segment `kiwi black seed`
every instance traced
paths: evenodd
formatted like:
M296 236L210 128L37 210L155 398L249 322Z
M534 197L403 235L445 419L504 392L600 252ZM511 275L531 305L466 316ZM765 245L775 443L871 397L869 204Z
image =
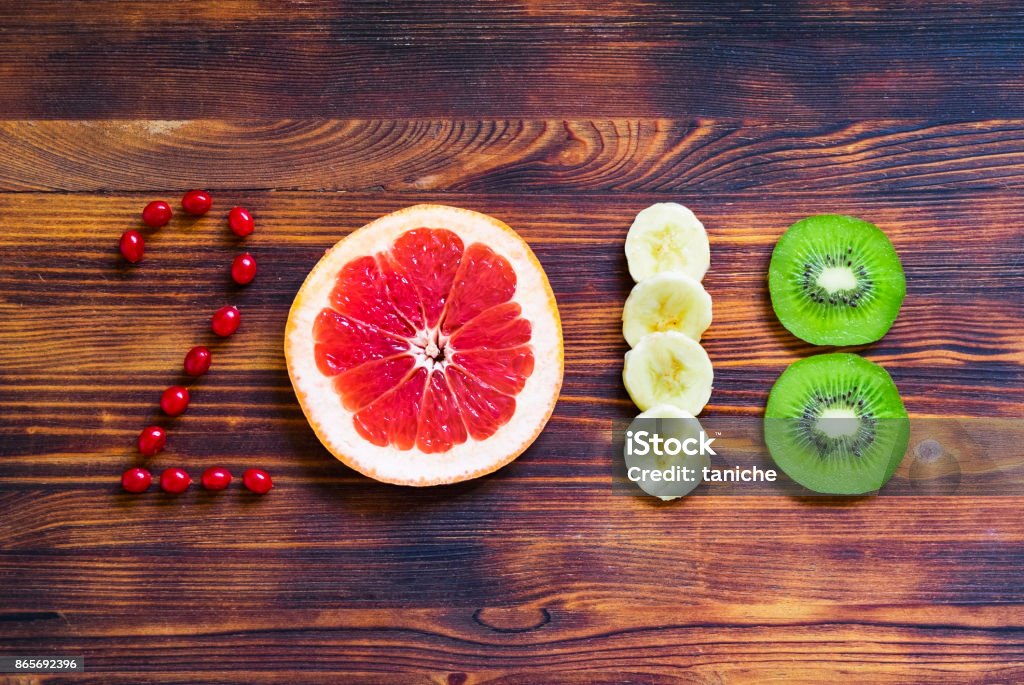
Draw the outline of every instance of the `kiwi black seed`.
M886 235L872 224L853 217L837 215L819 215L804 219L791 226L778 242L773 252L769 270L769 286L773 307L781 323L796 336L813 344L828 345L854 345L877 341L888 331L897 316L906 292L905 276L898 255Z
M853 354L838 353L813 356L797 361L784 371L771 390L765 413L765 438L770 454L778 466L795 481L813 491L834 494L861 494L877 490L888 481L905 454L909 437L909 421L896 385L884 368Z

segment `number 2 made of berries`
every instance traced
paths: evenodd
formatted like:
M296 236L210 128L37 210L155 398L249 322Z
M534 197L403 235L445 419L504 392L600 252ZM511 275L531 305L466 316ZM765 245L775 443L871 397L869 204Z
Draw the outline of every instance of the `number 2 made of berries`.
M169 417L178 417L186 411L191 400L188 387L173 385L164 390L160 399L161 410ZM241 323L241 313L233 305L224 305L211 316L211 328L218 337L229 337L237 331ZM167 431L158 425L149 425L142 430L137 441L138 451L144 458L152 457L163 450L167 442ZM145 257L145 239L140 231L132 229L124 232L120 239L119 248L123 257L131 264L138 264ZM210 350L204 346L195 346L188 351L184 360L184 373L190 377L200 377L211 369L212 357ZM178 467L169 467L160 474L159 484L162 491L175 495L183 493L191 486L192 480L187 471ZM173 217L172 207L166 201L158 200L148 203L142 211L142 222L151 229L158 229L167 225ZM244 286L252 282L257 274L256 260L249 252L235 256L230 266L230 276L235 283ZM208 214L213 204L213 198L207 191L197 189L188 191L182 198L181 205L185 212L196 217ZM232 207L227 216L228 227L239 239L251 235L255 229L255 221L252 214L244 207ZM142 467L133 467L123 472L121 480L122 488L129 493L142 493L150 488L153 478L149 470ZM242 481L245 489L258 494L266 494L274 485L268 472L252 467L243 473ZM201 478L203 488L210 491L224 490L231 484L232 476L228 469L215 465L205 470Z

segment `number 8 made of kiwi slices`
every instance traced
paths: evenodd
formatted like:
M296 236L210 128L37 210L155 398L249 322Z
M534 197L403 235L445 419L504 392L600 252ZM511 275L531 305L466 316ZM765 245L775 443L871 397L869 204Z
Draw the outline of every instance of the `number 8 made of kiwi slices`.
M817 345L857 345L877 341L890 329L901 307L906 291L904 271L895 249L886 235L873 224L850 216L820 215L806 218L793 224L779 240L773 251L768 276L772 306L782 325L798 338Z

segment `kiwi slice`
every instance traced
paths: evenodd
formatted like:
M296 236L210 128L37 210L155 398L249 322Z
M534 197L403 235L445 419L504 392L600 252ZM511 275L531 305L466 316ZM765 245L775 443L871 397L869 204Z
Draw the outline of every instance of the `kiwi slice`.
M813 491L832 494L861 494L877 490L887 482L903 458L909 441L909 421L897 388L885 369L855 354L835 353L812 356L795 362L784 371L771 390L766 407L764 424L767 447L776 464L796 482Z
M906 292L906 282L901 262L892 244L884 233L871 223L853 217L838 215L820 215L806 218L792 225L774 247L769 269L769 287L773 309L783 326L799 338L817 345L856 345L877 341L889 330L899 311Z

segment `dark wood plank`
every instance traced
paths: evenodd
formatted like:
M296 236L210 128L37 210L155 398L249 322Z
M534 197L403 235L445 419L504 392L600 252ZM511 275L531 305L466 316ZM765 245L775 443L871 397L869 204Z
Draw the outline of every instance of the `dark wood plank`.
M573 623L561 609L506 612L401 610L322 611L312 617L309 612L282 612L281 618L294 620L292 630L283 631L261 617L243 614L182 626L168 626L173 632L146 636L135 643L124 642L124 631L134 626L100 628L105 648L93 661L101 672L130 662L136 678L161 678L189 668L199 682L253 672L257 682L264 682L251 666L253 649L265 649L264 666L310 680L311 661L326 673L393 672L388 682L621 682L624 674L633 673L644 682L770 682L819 683L836 672L832 665L802 651L814 644L828 649L832 663L844 664L843 671L879 683L931 682L962 683L966 677L982 683L995 672L1011 681L1021 673L1019 646L990 647L991 632L975 628L968 609L952 609L942 616L932 608L910 609L905 615L914 627L892 623L878 607L868 606L821 613L816 609L796 611L792 625L763 619L755 606L745 613L709 606L734 622L723 627L715 621L681 620L654 606L637 605L624 621L614 608L595 601L590 604L592 623ZM494 629L495 613L513 626L537 621L538 628ZM77 647L81 638L70 635L58 643ZM454 674L472 672L467 681ZM972 613L991 616L987 608Z
M630 405L617 379L624 347L618 321L629 286L621 244L635 211L666 196L639 195L531 196L329 194L248 192L219 195L222 208L238 202L253 208L261 230L247 245L262 264L257 288L232 289L223 268L238 243L217 219L176 219L172 226L151 235L148 261L138 268L124 267L114 249L121 230L136 225L142 196L0 194L6 229L0 240L5 266L0 282L4 292L0 328L18 375L5 389L14 405L38 392L41 378L100 378L113 373L140 409L149 405L152 394L175 378L182 353L193 343L211 338L206 331L209 313L228 299L240 303L248 341L219 344L218 367L229 388L287 388L279 342L291 297L323 248L372 218L418 200L440 200L493 213L523 232L548 269L565 318L568 375L563 404L598 418L621 418ZM885 228L902 252L911 283L903 314L887 337L866 352L891 367L910 407L917 414L1017 414L1024 345L1016 334L1024 312L1019 265L1024 244L1013 218L1022 208L1016 193L963 193L831 197L826 204L818 194L739 195L677 198L696 208L711 231L714 259L706 284L715 299L715 322L704 340L719 372L711 406L720 411L756 412L772 381L786 364L817 349L793 339L779 326L761 292L773 241L792 221L815 212L838 211L864 216ZM121 411L103 412L102 398L91 393L89 405L128 427L137 420ZM34 249L43 220L61 240L48 242L45 252ZM265 398L293 408L286 392L274 391ZM59 408L45 415L55 422L68 422Z
M539 27L570 37L596 31L609 38L684 40L738 38L789 40L823 37L885 42L911 34L949 42L989 39L1013 40L1022 37L1024 10L1013 0L962 0L954 5L937 2L906 3L897 0L852 4L833 0L803 5L789 5L767 0L723 0L712 5L641 0L622 0L604 5L599 13L573 0L556 0L528 5L489 0L461 4L416 0L395 4L380 0L308 0L299 4L282 0L204 0L156 5L145 0L39 0L27 5L0 5L0 20L9 34L144 31L167 33L193 33L197 27L259 34L291 29L313 32L332 31L345 38L379 42L382 37L429 42L453 38L518 37L536 40Z
M145 194L0 193L0 339L0 457L0 650L85 654L94 680L262 682L284 675L300 683L368 676L368 682L618 682L625 672L644 682L816 683L838 672L855 672L862 683L959 682L997 672L1012 680L1024 671L1024 617L1018 573L1024 543L1016 500L877 499L868 506L778 498L699 498L668 508L612 492L612 427L634 414L618 379L623 351L617 320L629 285L620 246L634 211L675 194L626 192L533 194L272 192L220 191L214 215L195 221L179 218L151 236L149 258L137 268L121 266L114 247L120 231L135 224ZM280 350L280 334L294 290L325 247L365 221L414 201L436 199L489 212L511 223L531 242L552 278L565 323L567 372L564 394L549 427L527 454L491 478L444 488L407 490L370 482L337 463L318 445L292 397ZM903 314L889 336L865 352L891 369L913 414L1018 415L1024 392L1022 233L1016 221L1024 203L1014 191L908 191L898 193L743 192L679 196L704 218L712 238L713 267L705 283L715 299L716 320L706 339L719 378L707 416L757 415L772 380L791 359L816 351L782 332L759 293L773 240L792 220L817 211L847 211L876 221L890 233L907 266L911 290ZM152 419L159 389L176 380L182 352L205 335L208 313L227 300L240 302L245 323L237 336L216 347L214 371L196 386L194 407L171 425L170 447L151 466L265 466L277 476L278 489L262 500L235 493L132 497L119 492L116 474L135 459L131 443L140 425ZM253 208L260 228L246 243L261 262L259 280L241 292L228 288L223 265L239 247L220 221L220 210L237 202Z
M14 5L6 11L5 41L0 42L0 116L16 118L331 116L705 116L824 121L854 117L917 116L932 112L958 118L1021 116L1022 83L1017 68L1024 54L1019 37L1020 6L966 3L964 12L927 2L899 9L875 7L855 9L843 2L804 10L772 3L733 3L696 10L634 0L611 10L608 17L572 3L558 3L551 9L494 2L454 11L424 1L395 12L390 2L346 3L320 17L317 5L282 16L281 4L206 4L151 13L143 4L47 4L28 12Z
M962 122L883 120L821 125L662 119L311 120L0 121L0 191L181 191L198 185L211 188L300 190L512 192L627 191L710 194L755 190L773 193L811 189L830 193L1021 188L1024 184L1024 119Z

